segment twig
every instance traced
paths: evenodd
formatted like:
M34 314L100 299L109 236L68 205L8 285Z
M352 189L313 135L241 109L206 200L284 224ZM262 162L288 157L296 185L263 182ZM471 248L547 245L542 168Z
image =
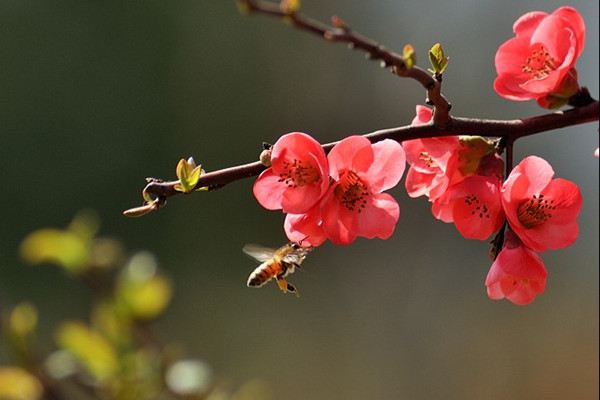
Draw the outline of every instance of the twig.
M434 79L427 71L417 66L407 67L403 57L399 54L389 50L377 42L354 31L337 17L331 18L337 27L331 27L321 22L296 12L287 12L281 9L279 4L262 0L237 0L245 6L249 13L255 13L285 19L298 29L318 35L328 41L346 43L350 49L360 50L366 53L367 59L380 61L381 66L389 69L396 75L413 79L419 82L427 90L427 102L435 107L434 120L437 126L444 127L448 121L451 106L441 93L441 80Z

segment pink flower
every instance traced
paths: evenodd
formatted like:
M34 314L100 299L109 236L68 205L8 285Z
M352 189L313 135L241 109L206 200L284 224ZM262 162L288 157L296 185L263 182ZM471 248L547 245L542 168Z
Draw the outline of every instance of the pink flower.
M437 218L447 222L453 222L463 237L470 239L485 240L493 233L499 230L504 222L504 214L502 208L500 194L500 182L499 178L476 175L467 178L458 184L451 186L443 196L435 201L432 206L432 211Z
M324 198L321 207L324 231L329 239L336 244L349 244L358 236L369 238L376 237L386 239L392 235L399 217L399 206L391 196L382 192L395 186L401 179L405 166L405 155L401 145L393 140L384 140L372 145L367 138L359 136L349 136L336 145L328 155L331 177L334 181Z
M516 36L500 46L495 57L495 64L498 76L494 83L494 88L499 95L510 100L521 101L536 99L541 106L546 107L561 106L556 102L557 98L564 98L563 105L578 89L574 66L584 47L585 35L585 27L583 19L576 9L569 7L560 7L551 14L535 11L522 16L513 24L513 30Z
M283 212L299 214L308 210L320 200L327 190L329 185L328 178L328 162L325 154L320 144L306 133L294 132L282 136L273 146L271 156L271 167L261 173L253 188L254 195L259 203L267 209L272 210L283 209Z
M526 247L511 231L507 230L503 249L499 253L486 278L485 284L489 298L496 300L506 298L513 303L519 305L525 305L531 303L537 295L543 293L546 285L547 273L542 260L536 253Z
M318 204L303 214L287 214L284 223L284 229L289 240L296 243L301 243L302 246L307 246L318 247L327 239L323 227L323 222L321 216L320 205Z
M376 237L386 239L392 235L399 217L399 206L391 196L382 192L395 186L401 178L405 167L405 155L401 145L391 140L384 140L372 145L369 140L360 136L351 136L338 143L328 155L332 184L319 205L300 216L287 216L285 228L290 241L306 235L308 241L322 242L324 236L337 244L349 244L359 236L369 238Z
M598 158L600 157L600 148L597 148L594 153L594 155L597 159Z
M551 166L543 159L535 156L529 156L521 161L512 171L502 187L502 204L509 223L512 229L525 245L533 250L540 252L550 249L557 249L567 247L575 241L578 235L578 228L577 219L582 203L582 197L578 186L573 182L563 179L552 179L554 172Z
M458 156L459 141L457 136L420 139L404 141L403 145L406 155L407 161L411 166L407 174L405 185L408 195L412 197L427 196L430 200L434 200L444 194L453 176ZM432 119L432 110L425 106L417 105L416 110L416 116L412 122L413 127L429 123Z

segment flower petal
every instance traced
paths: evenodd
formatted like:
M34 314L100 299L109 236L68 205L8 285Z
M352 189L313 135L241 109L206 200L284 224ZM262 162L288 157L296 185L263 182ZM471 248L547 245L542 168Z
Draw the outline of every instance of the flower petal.
M362 179L368 183L372 192L377 193L391 188L397 185L401 178L405 169L406 157L402 147L398 142L387 139L372 145L374 158L372 163L367 171L359 175Z
M394 232L400 213L399 205L393 197L386 193L380 193L371 196L370 200L362 211L358 216L357 235L371 239L377 237L383 239L388 239Z
M525 14L520 17L513 25L513 29L514 33L518 36L523 35L530 36L537 27L542 20L550 14L543 12L538 11L534 11Z
M373 152L371 148L371 142L365 137L355 135L345 138L334 146L327 156L329 163L330 171L330 175L334 180L338 180L340 173L346 170L353 169L357 171L366 171L373 161Z
M300 187L292 188L285 188L281 201L282 212L295 214L304 213L320 201L323 192L321 185L314 184L311 184Z
M319 204L304 214L287 214L284 223L284 229L289 240L293 242L316 247L322 244L326 239L322 224Z
M570 28L574 33L576 38L577 44L577 52L575 56L576 58L580 55L584 48L586 30L585 26L585 22L580 14L575 8L568 6L563 6L554 11L553 15L561 18L565 20Z
M526 59L529 55L531 45L528 37L516 37L510 39L499 46L495 56L495 66L498 75L509 74L509 75L518 76L522 73L522 67Z
M412 120L411 125L416 126L425 125L431 122L433 115L433 111L431 108L421 105L416 105L416 117Z
M485 281L488 295L491 299L497 300L505 298L517 305L525 305L531 303L538 294L542 294L545 288L547 277L547 272L541 259L537 254L523 245L511 231L508 231L505 239L505 245L492 265Z
M277 160L281 159L290 160L297 159L302 160L307 158L307 154L314 154L319 164L327 164L327 159L321 145L313 138L306 133L298 132L293 132L281 136L273 146L271 156L271 161L273 165L278 164ZM275 166L275 170L278 174L281 172Z
M358 213L347 210L337 199L334 194L334 185L325 196L321 204L321 211L323 222L323 228L328 239L337 244L349 244L355 240L357 235L356 233L357 217Z
M456 227L463 237L470 239L485 240L493 233L499 230L504 221L504 213L502 209L499 188L500 183L498 179L491 177L477 176L473 176L466 179L460 183L449 188L451 195L453 220Z
M265 208L269 210L274 210L281 209L283 194L287 187L281 184L279 175L274 175L272 168L269 168L262 172L255 182L253 188L253 193L258 202Z
M525 230L518 229L519 235L524 243L533 250L540 251L544 251L550 249L554 250L568 247L576 241L579 231L577 220L582 204L582 197L578 186L573 182L563 179L555 179L543 190L542 194L555 208L548 211L549 217L544 223Z

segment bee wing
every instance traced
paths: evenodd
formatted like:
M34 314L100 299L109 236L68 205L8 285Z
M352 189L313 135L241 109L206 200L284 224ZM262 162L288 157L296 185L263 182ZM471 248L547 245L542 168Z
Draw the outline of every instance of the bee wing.
M275 249L267 247L254 244L247 244L243 247L242 251L259 262L264 262L270 260L273 256Z

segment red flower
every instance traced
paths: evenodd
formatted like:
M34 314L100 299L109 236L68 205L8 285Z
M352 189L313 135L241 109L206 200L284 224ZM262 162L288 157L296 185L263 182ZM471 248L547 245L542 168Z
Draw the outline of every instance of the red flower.
M264 207L271 210L283 209L285 213L302 213L308 210L319 201L327 190L329 185L328 178L328 164L326 156L320 144L314 139L308 135L300 132L294 132L282 136L273 146L271 156L271 167L264 171L255 182L253 189L254 195L260 204Z
M509 230L506 233L504 246L493 263L485 281L488 295L491 299L498 300L506 298L513 303L519 305L525 305L531 303L537 295L543 293L546 285L547 273L542 260L536 253L524 246L522 242Z
M435 201L432 206L432 211L435 217L446 222L453 222L462 236L468 239L485 240L493 233L500 229L504 221L504 214L502 208L500 196L500 180L495 177L476 175L467 178L461 182L450 187L442 197Z
M307 246L316 247L321 245L327 238L323 229L323 224L321 216L320 205L318 204L303 214L287 214L284 223L284 229L289 240L296 243L301 243L302 246Z
M330 170L331 186L319 204L306 212L298 215L287 214L285 225L285 230L289 239L293 241L301 239L305 243L315 246L320 244L327 238L337 244L349 244L359 236L369 238L379 237L386 240L393 232L399 216L399 206L391 196L382 192L393 187L399 182L405 167L405 155L401 145L391 140L384 140L372 145L369 140L360 136L351 136L343 140L332 149L328 156Z
M578 228L577 219L582 203L582 197L578 186L573 182L563 179L552 179L554 172L549 164L541 158L534 156L529 156L520 162L512 171L502 188L502 204L511 228L526 246L538 252L567 247L575 241L578 235Z
M459 141L457 136L420 139L404 141L403 145L410 168L405 181L405 185L408 195L413 198L425 195L432 201L443 195L450 184L453 176L458 158ZM416 105L416 116L412 122L413 127L429 123L432 119L432 110L424 106Z
M369 140L361 136L350 136L337 144L328 155L331 177L334 181L321 204L321 211L324 231L328 238L336 244L349 244L358 236L369 238L379 237L386 240L393 232L399 216L399 206L391 196L382 192L395 186L401 178L405 167L405 155L401 145L393 140L384 140L372 145Z
M576 9L569 7L560 7L551 14L543 12L530 12L520 17L513 25L513 30L516 36L500 46L495 57L495 64L498 76L494 83L494 88L499 95L510 100L521 101L536 99L541 106L547 108L559 106L567 102L568 98L577 92L578 88L574 66L584 47L585 35L585 27L583 19Z

